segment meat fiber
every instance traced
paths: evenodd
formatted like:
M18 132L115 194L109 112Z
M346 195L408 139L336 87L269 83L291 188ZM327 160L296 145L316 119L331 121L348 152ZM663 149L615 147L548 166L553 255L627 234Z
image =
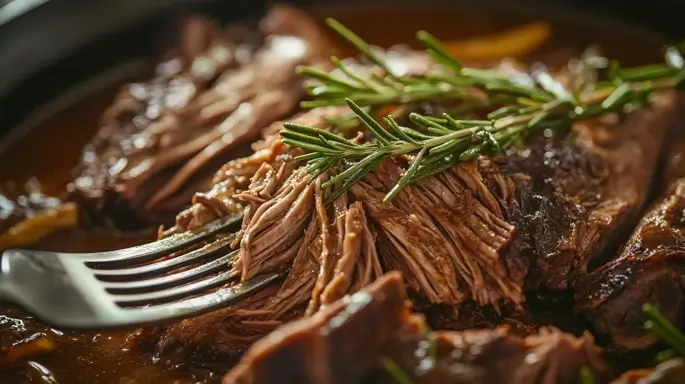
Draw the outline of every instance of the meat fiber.
M501 312L522 311L526 292L543 288L553 292L571 288L591 270L604 262L602 255L624 237L638 220L655 173L665 132L681 122L680 95L668 94L657 99L650 107L575 124L568 134L545 131L528 139L523 147L512 147L507 153L493 158L482 156L404 188L390 204L380 202L407 168L407 158L390 158L327 207L323 203L331 190L321 188L322 182L333 174L325 173L309 183L292 157L298 151L283 145L277 137L267 136L252 157L230 163L216 176L220 181L206 194L197 194L194 206L177 218L176 226L168 231L182 231L242 208L245 217L233 247L241 249L236 264L230 265L233 275L243 280L271 270L285 270L297 262L308 267L288 272L289 285L280 287L280 292L294 292L292 301L281 294L263 319L279 322L294 316L312 316L339 297L353 293L384 271L401 270L416 309L436 304L452 309L452 316L458 316L459 308L486 307ZM194 339L182 339L173 324L163 333L162 351L201 347ZM317 127L326 127L326 117L339 116L345 111L335 108L309 110L296 118L300 121L313 121ZM204 327L214 330L224 324L207 315L192 320L198 333ZM228 179L230 187L216 187ZM267 159L265 164L250 160L259 158ZM218 316L233 317L229 310ZM203 347L213 351L212 342Z
M71 198L88 207L95 217L106 217L121 227L166 222L187 205L192 195L207 186L215 169L230 159L247 153L235 152L238 146L258 138L262 130L273 122L294 113L305 93L295 69L299 65L315 65L325 63L331 53L331 45L313 21L303 13L285 5L272 8L260 24L259 31L250 31L235 25L224 31L209 20L194 18L187 21L181 39L180 47L158 65L154 78L147 82L131 84L124 87L102 119L102 127L84 150L76 178L70 186ZM132 223L130 217L138 218Z
M606 370L599 351L588 333L579 338L553 329L543 329L537 334L526 337L515 335L506 328L489 330L458 332L429 332L420 316L411 315L404 301L402 277L398 272L385 275L361 291L333 303L312 316L283 326L251 347L241 360L223 379L225 384L313 383L317 384L360 383L366 378L375 377L383 382L392 382L392 372L400 370L415 383L501 383L540 382L549 384L560 383L575 383L578 379L580 367L584 365L599 376ZM394 369L383 372L390 364Z
M193 198L193 205L176 216L176 224L162 233L163 236L199 227L220 217L243 211L244 205L236 196L247 189L251 179L262 164L274 162L282 155L294 149L283 146L279 133L283 128L283 121L277 121L262 131L263 139L252 146L253 151L251 155L226 163L214 176L211 187L208 191L196 193ZM419 75L436 68L434 63L424 53L397 46L387 50L381 50L377 52L395 71L397 75L410 76ZM329 121L345 117L349 117L351 113L347 107L321 107L302 112L286 120L293 123L325 129L334 129ZM369 63L352 58L343 60L347 69L361 77L370 76L375 68ZM331 72L332 76L347 76L338 69Z
M249 190L239 196L247 205L243 227L236 236L235 245L240 248L239 258L232 266L232 274L245 280L264 272L291 267L284 282L273 290L262 300L239 304L239 310L234 306L154 330L147 339L153 340L157 353L174 355L180 352L199 355L196 351L204 349L208 355L235 355L255 341L256 337L267 333L273 328L261 327L262 332L252 334L253 338L240 337L245 332L234 324L277 324L304 314L314 314L321 308L348 294L353 293L375 280L383 272L376 256L374 239L371 234L362 205L339 199L330 208L324 205L327 191L321 187L322 178L310 183L304 168L284 170L291 162L283 161L275 164L266 163L254 175ZM222 337L222 342L211 341Z

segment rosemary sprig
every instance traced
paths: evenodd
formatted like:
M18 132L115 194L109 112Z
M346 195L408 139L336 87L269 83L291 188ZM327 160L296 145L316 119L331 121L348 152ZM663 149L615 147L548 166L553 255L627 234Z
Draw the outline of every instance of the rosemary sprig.
M655 356L654 361L657 364L664 362L679 356L678 352L672 349L667 349L660 352Z
M327 24L340 36L359 51L365 57L378 67L367 74L360 74L335 56L330 59L336 70L330 73L308 66L298 67L298 73L315 81L308 87L312 99L300 103L303 108L312 108L347 104L345 99L350 99L361 106L375 109L380 106L413 103L425 101L439 101L456 100L472 108L511 103L520 92L529 93L536 91L526 86L532 80L528 74L521 73L518 80L514 78L504 78L493 71L464 68L457 60L453 58L437 38L425 31L417 31L417 39L425 48L427 52L441 67L420 76L409 77L392 70L391 65L385 62L384 58L356 34L334 19L327 19ZM543 89L557 96L561 90L566 98L572 94L564 90L549 74L543 73L537 78ZM677 61L677 55L672 55L673 61Z
M612 64L610 81L597 84L593 87L569 91L544 70L534 71L533 76L524 79L514 76L506 76L495 71L463 67L453 58L436 38L424 31L418 33L419 39L433 58L449 70L450 74L430 74L417 78L406 78L394 73L367 43L335 20L329 19L328 24L379 67L382 73L363 78L347 68L340 60L333 58L333 62L345 76L340 78L308 67L301 68L299 72L319 80L320 84L309 88L316 99L304 105L310 107L347 104L358 119L374 136L374 142L355 143L321 129L288 123L281 133L285 143L309 151L297 159L308 162L308 171L316 176L334 167L337 175L328 180L323 186L340 186L328 199L332 201L388 157L405 156L409 162L407 170L383 200L388 202L406 185L450 168L458 162L469 160L481 154L495 153L543 129L564 129L576 121L619 110L627 106L646 104L653 93L680 87L685 83L685 71L680 50L668 49L666 64L621 69L616 63ZM447 113L439 118L410 113L409 117L415 128L402 126L391 116L383 118L384 125L373 117L371 108L382 105L428 100L442 100L450 98L469 104L475 101L480 105L502 105L483 120L462 120Z
M358 74L337 57L332 57L331 61L338 73L327 73L308 66L302 66L297 69L298 73L317 81L309 87L309 92L313 99L301 103L302 108L313 108L346 104L345 99L349 98L355 101L358 105L366 107L401 104L431 100L470 99L481 99L482 95L469 95L469 79L454 76L454 72L448 75L433 73L417 78L403 76L394 72L381 56L360 37L340 23L333 19L327 19L327 24L339 35L377 66L377 71L364 75ZM424 31L420 31L417 36L435 60L451 71L461 71L461 65L449 55L436 38Z
M392 377L397 384L413 384L413 380L391 359L387 358L383 358L381 361L382 364L387 373Z
M445 170L458 162L470 160L482 153L496 152L542 129L556 129L568 127L572 122L612 111L619 110L636 99L643 99L646 95L660 90L673 88L677 85L675 77L633 82L623 82L615 87L601 88L585 94L576 100L552 98L544 102L538 100L537 93L529 93L526 101L537 101L509 106L492 112L486 120L459 120L447 114L438 119L411 112L409 118L419 129L401 126L390 115L384 119L389 130L349 98L345 100L362 124L366 126L375 138L375 142L355 143L322 129L287 123L281 134L287 144L305 149L310 152L297 158L308 161L309 172L319 174L333 166L342 166L342 170L323 185L327 187L340 183L344 186L331 195L331 199L335 198L374 169L381 162L389 157L413 154L410 165L395 187L385 197L384 201L390 201L405 185Z
M579 383L582 384L595 384L596 382L594 374L592 370L589 366L585 365L584 365L580 367L579 376Z
M645 329L652 333L673 349L663 352L663 355L659 354L661 359L667 359L669 355L673 357L677 355L681 356L685 356L685 335L660 312L657 308L650 304L643 304L643 310L649 319L645 323Z

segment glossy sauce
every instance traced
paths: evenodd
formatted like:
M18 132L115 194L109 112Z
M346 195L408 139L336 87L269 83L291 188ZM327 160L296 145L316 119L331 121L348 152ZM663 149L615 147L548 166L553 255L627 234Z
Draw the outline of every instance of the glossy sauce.
M599 23L587 23L561 15L509 10L489 11L397 9L391 10L377 8L361 12L350 9L317 9L312 12L321 18L330 16L335 17L370 42L383 46L413 42L416 30L425 29L444 40L466 38L499 31L531 21L543 20L552 21L553 43L545 46L544 52L550 53L561 47L580 51L591 42L602 46L608 56L620 59L627 66L659 60L660 40L648 35L607 27ZM172 370L163 362L126 347L127 332L87 333L62 332L46 329L58 342L58 350L36 358L21 369L0 371L0 382L9 383L39 382L124 384L129 383L189 383L202 382L213 374L205 372L190 374L184 369ZM42 184L44 192L51 195L60 195L69 181L81 149L97 128L99 116L106 108L116 93L118 86L96 92L38 124L0 154L0 164L21 164L21 166L5 166L0 169L0 182L20 184L35 176ZM88 233L83 229L53 234L34 246L41 249L68 251L94 251L118 248L143 242L154 238L154 231L126 236L103 233ZM26 317L15 308L0 308L0 314L18 318Z

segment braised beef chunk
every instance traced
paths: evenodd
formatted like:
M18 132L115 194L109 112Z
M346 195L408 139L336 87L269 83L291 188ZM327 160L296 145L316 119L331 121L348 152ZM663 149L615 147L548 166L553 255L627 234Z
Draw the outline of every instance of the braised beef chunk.
M382 271L376 256L373 239L361 204L338 199L330 208L324 204L327 193L318 181L310 182L304 168L293 169L291 154L283 154L272 163L263 163L252 179L249 189L236 196L247 205L243 227L236 236L234 245L240 249L239 259L232 266L232 273L237 277L248 279L263 272L290 266L286 279L261 301L242 302L238 305L159 329L151 335L158 353L172 354L176 351L193 354L196 349L211 355L235 355L272 329L267 327L255 327L251 338L242 337L244 330L233 325L240 324L247 328L256 323L279 324L296 316L315 313L321 308L350 293L354 293L380 276ZM216 337L205 337L212 334Z
M526 270L526 284L528 289L543 287L555 290L568 288L591 267L602 262L601 255L634 226L648 195L665 133L682 121L680 95L670 94L656 101L650 108L634 111L624 116L606 116L600 120L577 124L571 134L576 136L572 143L540 138L541 145L532 145L513 155L493 160L514 180L515 190L503 203L507 218L518 230L516 239L505 259L510 272L516 274Z
M382 359L387 366L388 362L393 362L417 384L447 383L454 384L487 383L578 383L581 367L587 367L598 382L604 382L607 371L606 366L602 359L601 350L594 343L592 336L587 332L579 338L554 328L542 328L538 332L528 336L516 334L506 327L498 327L493 329L480 330L454 331L436 331L412 341L407 338L407 328L402 329L387 347ZM415 336L420 334L414 331Z
M642 308L644 304L649 303L661 311L667 319L677 324L682 322L685 309L685 177L685 168L680 167L680 160L674 160L665 169L667 185L665 195L646 213L617 257L591 273L576 289L578 310L593 322L597 333L608 336L614 347L623 350L643 349L657 344L657 338L644 330L645 316ZM677 159L685 154L685 147L680 142L673 150L671 159ZM672 177L682 177L673 181Z
M119 226L136 225L129 220L132 215L144 223L167 221L186 206L194 192L205 189L219 165L246 153L236 153L237 145L257 139L263 129L274 121L293 113L304 95L304 90L294 68L299 65L317 65L329 57L331 48L314 22L302 12L286 6L276 6L261 20L259 32L233 26L224 31L206 19L191 19L187 21L178 48L158 64L154 77L147 82L131 84L124 87L108 111L103 115L100 130L84 150L76 178L70 187L71 198L82 203L99 217L106 216Z
M318 384L359 383L372 376L391 379L394 371L400 370L415 383L502 383L539 382L551 384L577 382L580 368L585 365L600 378L606 369L598 349L588 333L579 338L554 329L543 329L538 333L527 337L516 335L505 327L488 330L457 332L429 332L420 316L410 314L404 303L403 284L401 274L395 272L385 275L361 291L331 304L312 316L283 326L253 345L238 364L222 379L225 384L314 383Z
M246 384L289 383L354 383L375 366L377 357L383 347L400 327L408 313L405 305L402 279L399 274L393 273L384 276L358 293L333 303L312 316L283 326L259 341L247 351L239 364L223 379L224 383Z
M603 261L600 257L633 227L646 200L666 130L680 122L679 95L669 94L657 99L651 107L575 124L568 135L547 130L528 139L523 147L513 147L509 152L492 158L483 156L403 188L389 204L381 201L407 169L407 158L389 158L329 205L324 204L332 190L322 185L333 173L333 169L312 181L295 158L300 151L283 144L275 133L254 146L254 155L227 163L215 176L215 184L208 192L196 194L193 206L179 215L175 225L160 236L189 229L235 212L244 212L242 227L231 246L240 251L236 262L229 266L234 277L243 281L265 272L291 268L277 295L258 305L246 305L240 314L227 310L189 320L160 330L152 341L160 354L180 350L206 350L207 355L216 356L246 348L250 341L237 336L233 324L253 321L278 323L299 316L310 316L346 294L353 294L385 271L401 270L416 308L438 305L450 308L454 317L461 307L474 303L498 312L523 310L524 292L542 288L557 292L571 287L593 267ZM327 118L345 116L349 111L335 107L310 110L294 118L295 122L327 128ZM182 329L192 328L199 335L205 327L223 338L220 342L209 342L205 337L189 337ZM277 132L281 123L275 123L266 131Z

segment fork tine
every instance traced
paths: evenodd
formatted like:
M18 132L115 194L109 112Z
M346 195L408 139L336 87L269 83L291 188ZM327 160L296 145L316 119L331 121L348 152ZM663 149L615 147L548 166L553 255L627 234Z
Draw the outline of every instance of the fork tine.
M101 252L84 256L80 254L73 255L84 257L87 265L94 268L110 269L133 264L146 262L181 249L193 244L207 237L227 229L242 220L242 214L231 216L227 218L216 220L196 230L192 230L177 234L171 236L154 242L114 251Z
M244 283L229 287L221 288L213 292L181 301L148 306L140 308L127 308L123 310L124 317L112 317L107 319L109 327L126 326L133 322L143 325L153 324L162 321L171 321L191 315L198 315L219 307L227 306L264 288L285 275L286 271L279 273L275 273L257 276Z
M118 282L103 282L103 285L109 293L120 295L138 293L142 291L148 291L159 290L171 286L184 284L197 278L204 276L213 271L219 268L225 268L234 262L239 252L237 250L214 260L180 272L163 276L156 278L134 281Z
M232 235L220 238L211 243L207 244L202 247L180 255L152 263L134 267L119 269L96 269L90 266L94 270L93 272L96 277L103 281L129 281L152 276L157 276L200 260L228 246L236 236Z
M152 304L150 302L156 302L176 300L195 293L208 290L217 286L230 282L233 278L230 271L226 271L219 274L202 280L160 291L128 295L116 294L111 294L114 301L119 305L123 307Z

